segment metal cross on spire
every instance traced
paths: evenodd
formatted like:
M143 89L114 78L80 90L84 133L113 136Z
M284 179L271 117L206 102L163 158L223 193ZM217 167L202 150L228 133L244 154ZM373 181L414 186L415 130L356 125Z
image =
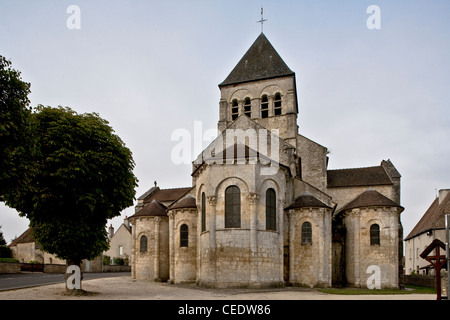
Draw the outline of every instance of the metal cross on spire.
M261 7L261 20L257 21L257 23L261 23L261 33L263 33L263 25L266 20L267 22L267 19L264 19L263 16L263 7Z

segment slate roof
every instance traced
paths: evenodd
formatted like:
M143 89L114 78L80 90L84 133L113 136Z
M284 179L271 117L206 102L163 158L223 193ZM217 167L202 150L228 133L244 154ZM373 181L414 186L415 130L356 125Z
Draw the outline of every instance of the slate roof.
M312 207L317 208L315 207L332 208L313 196L309 194L304 194L299 197L289 206L284 209L287 210L298 208L302 208L307 207L307 208Z
M229 85L278 77L296 75L286 64L263 33L261 33L252 45L238 63L228 76L218 87Z
M341 212L351 209L366 207L372 207L374 206L379 207L397 207L403 209L399 204L383 195L377 191L373 190L367 190L348 203L340 209L340 213Z
M439 198L436 198L419 221L411 231L405 239L405 241L410 239L421 234L430 230L437 229L441 229L445 228L445 214L450 214L450 192L441 202L439 205Z
M371 186L380 185L391 185L393 184L390 178L382 166L374 166L376 167L356 168L349 169L327 170L327 184L328 188L339 187Z

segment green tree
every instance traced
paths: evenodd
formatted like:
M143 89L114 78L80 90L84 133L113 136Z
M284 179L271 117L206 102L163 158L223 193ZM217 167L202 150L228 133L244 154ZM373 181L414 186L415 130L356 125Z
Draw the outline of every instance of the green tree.
M31 122L35 144L29 171L30 181L19 188L18 192L8 196L7 203L29 219L35 239L45 251L67 260L68 265L80 265L82 259L93 259L109 248L106 227L107 220L119 215L121 211L133 204L137 180L133 173L134 163L131 152L114 132L107 122L96 114L78 114L69 108L55 108L38 106L37 112L32 113Z
M5 245L7 244L5 239L4 238L2 230L1 231L2 226L0 226L0 246Z
M0 55L0 159L0 201L7 192L12 193L19 182L26 179L26 172L25 168L29 153L31 135L29 131L28 122L31 112L28 96L30 92L30 84L25 82L21 78L21 73L11 67L12 63L4 57Z

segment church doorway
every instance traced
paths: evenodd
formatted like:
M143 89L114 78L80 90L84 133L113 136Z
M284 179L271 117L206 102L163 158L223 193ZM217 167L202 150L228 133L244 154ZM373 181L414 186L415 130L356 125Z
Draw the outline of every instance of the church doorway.
M283 275L285 284L288 285L289 283L289 246L284 246L283 263L283 269L284 271Z
M345 243L346 229L343 224L342 220L338 217L332 220L332 287L344 287L346 284L346 280L345 273L346 275L345 266Z

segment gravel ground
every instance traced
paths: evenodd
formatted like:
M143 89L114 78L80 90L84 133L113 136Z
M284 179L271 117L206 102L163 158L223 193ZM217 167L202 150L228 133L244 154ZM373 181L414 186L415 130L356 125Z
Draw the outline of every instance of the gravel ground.
M295 288L267 289L253 290L245 289L207 289L192 285L176 285L165 283L157 283L149 281L135 281L128 276L87 280L82 281L82 288L91 293L86 296L64 296L65 283L44 286L6 291L0 292L0 300L435 300L436 296L432 294L410 294L388 295L338 295L322 293L315 289Z

